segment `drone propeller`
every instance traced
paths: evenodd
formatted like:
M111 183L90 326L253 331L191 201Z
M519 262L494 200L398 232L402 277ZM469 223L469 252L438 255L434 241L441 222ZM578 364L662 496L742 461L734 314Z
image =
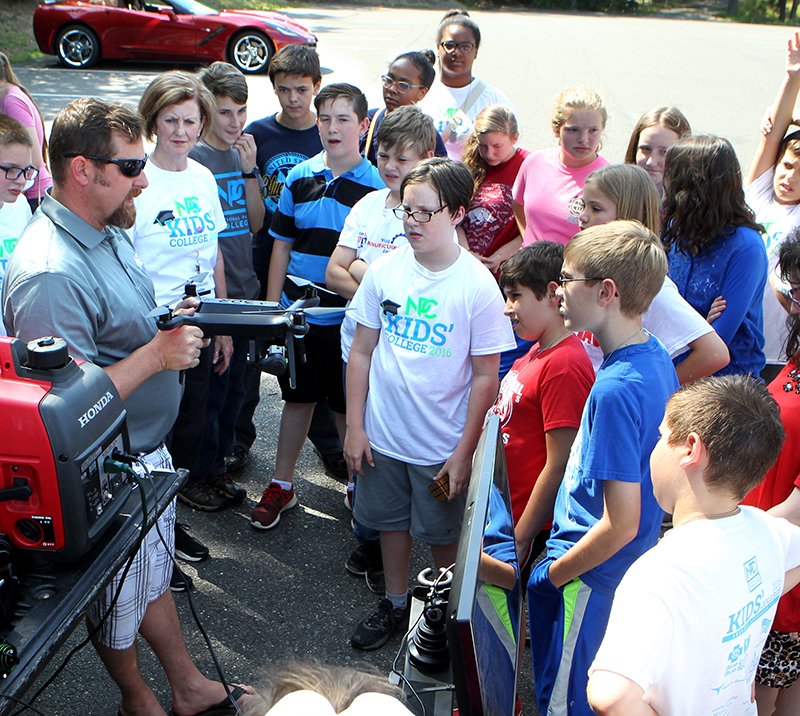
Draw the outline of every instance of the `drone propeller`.
M339 295L333 291L318 285L311 281L303 278L292 275L287 275L287 278L292 281L295 285L299 287L303 287L310 286L317 290L333 295Z
M307 308L301 309L303 313L314 316L317 315L327 315L351 310L351 307L311 307Z
M177 286L173 287L170 291L175 291L182 290L187 285L192 285L203 284L210 273L207 271L199 272L189 277Z
M171 310L167 304L162 306L158 306L149 312L146 316L148 318L154 318L159 319L165 316L169 316L171 314Z

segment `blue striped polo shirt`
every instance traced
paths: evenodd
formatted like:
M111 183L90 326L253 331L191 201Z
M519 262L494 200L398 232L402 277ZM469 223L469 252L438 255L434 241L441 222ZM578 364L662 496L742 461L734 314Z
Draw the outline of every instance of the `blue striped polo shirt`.
M324 163L324 151L295 166L288 173L269 232L276 240L293 242L287 274L310 280L319 285L324 286L327 265L347 216L355 203L368 193L385 186L377 170L368 160L364 159L354 168L336 177ZM303 291L287 278L281 300L287 305L302 295ZM321 325L335 325L342 322L344 313L309 318L309 323ZM345 299L322 292L320 296L322 306L345 306Z

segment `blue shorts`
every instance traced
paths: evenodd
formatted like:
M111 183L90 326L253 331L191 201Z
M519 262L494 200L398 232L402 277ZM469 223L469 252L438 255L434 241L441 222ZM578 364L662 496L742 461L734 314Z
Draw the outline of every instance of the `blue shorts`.
M529 620L534 681L538 708L541 714L548 716L594 716L586 697L589 670L605 633L613 599L613 593L606 594L592 589L577 578L557 590L548 577L549 566L555 559L547 557L533 568L527 587Z

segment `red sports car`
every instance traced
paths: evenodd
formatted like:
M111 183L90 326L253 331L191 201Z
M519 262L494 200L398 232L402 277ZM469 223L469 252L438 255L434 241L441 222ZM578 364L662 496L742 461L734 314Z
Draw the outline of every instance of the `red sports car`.
M249 10L215 10L193 0L160 0L156 3L145 0L45 0L35 9L33 21L34 35L42 53L57 55L62 64L71 68L87 68L100 59L124 59L175 62L205 63L225 59L245 73L265 72L275 51L289 44L316 46L316 37L305 28L279 13Z

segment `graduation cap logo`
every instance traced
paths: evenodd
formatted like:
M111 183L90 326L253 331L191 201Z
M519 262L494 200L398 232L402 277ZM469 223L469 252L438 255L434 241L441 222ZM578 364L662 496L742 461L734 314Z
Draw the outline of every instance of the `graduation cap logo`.
M397 315L398 309L401 305L388 299L383 301L380 305L385 316L386 315Z
M166 222L175 220L172 210L161 210L158 214L153 223L164 227Z

